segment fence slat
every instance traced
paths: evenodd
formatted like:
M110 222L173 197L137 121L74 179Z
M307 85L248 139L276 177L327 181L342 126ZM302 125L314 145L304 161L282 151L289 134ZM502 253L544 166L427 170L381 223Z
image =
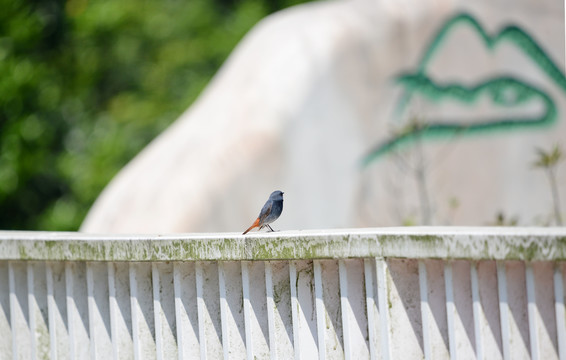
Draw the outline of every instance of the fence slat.
M506 360L511 360L510 349L510 340L509 317L509 306L507 296L507 285L505 263L501 261L497 261L497 271L498 289L499 303L501 334L501 338L503 353L503 358Z
M318 343L319 359L324 360L326 357L326 344L325 337L326 319L324 303L323 299L322 278L322 273L320 261L316 260L313 262L313 266L315 286L315 298L317 326Z
M528 308L528 312L529 334L531 354L531 359L536 360L540 359L539 352L538 327L536 309L536 298L534 280L533 268L531 263L527 263L525 268L526 280L526 285Z
M137 277L136 273L135 264L131 262L129 269L130 292L131 308L131 322L133 343L134 353L134 359L139 360L141 359L140 342L140 335L138 315L140 311L139 308L137 285Z
M178 349L178 360L183 360L185 357L184 347L185 341L184 334L183 317L184 313L182 299L182 291L181 284L182 286L181 272L180 268L179 263L175 263L173 269L174 273L173 277L174 285L175 309L176 333L176 337Z
M342 320L343 335L344 349L344 358L347 360L351 360L351 347L350 324L350 309L348 297L348 278L347 269L344 260L339 260L340 291L340 297Z
M220 305L221 322L222 332L222 337L223 353L224 359L229 359L230 349L230 341L228 329L228 315L229 311L226 296L225 273L224 269L223 262L219 262L218 265L219 287Z
M109 304L110 312L110 325L112 345L112 356L114 360L119 360L118 351L118 341L117 326L118 306L116 298L115 270L113 262L107 263L108 279Z
M70 359L77 359L77 354L75 345L77 341L77 337L76 322L79 315L78 309L75 300L73 276L73 265L69 262L65 262L65 289L67 312L67 326L69 334L69 349Z
M163 360L163 335L161 319L162 317L162 312L160 290L160 277L159 270L157 267L157 263L153 262L151 267L152 277L153 301L153 310L154 320L155 334L156 352L156 356L157 360Z
M372 268L372 261L369 259L364 259L364 270L365 280L366 300L367 313L368 327L369 345L370 355L370 359L373 360L377 359L377 346L376 321L375 317L376 311L376 307L374 294L373 277L374 272Z
M557 334L558 350L560 360L566 360L566 316L564 300L564 288L562 267L562 263L556 263L554 269L553 282L554 280L555 308Z
M250 290L249 267L249 263L246 261L241 262L242 289L243 297L244 320L245 328L245 335L246 357L247 360L252 360L254 356L253 342L253 338L251 318L253 309L251 308L250 297Z
M473 262L470 267L470 272L472 293L473 311L474 326L475 344L475 348L476 356L477 360L483 360L484 356L483 345L483 334L482 329L484 326L484 315L480 300L477 268L477 264Z
M17 318L16 320L17 314L18 302L17 300L14 269L13 266L14 266L12 262L9 262L8 265L9 287L9 291L10 321L10 326L12 330L12 359L18 359L18 339Z
M28 305L26 265L22 262L8 262L9 276L10 306L10 322L12 330L12 353L13 359L26 359L31 357L31 335L28 323Z
M13 339L10 318L10 304L11 296L8 269L8 262L0 261L0 353L5 355L4 356L8 359L12 358L12 345Z
M47 294L48 316L49 329L50 339L50 353L51 359L57 359L58 356L57 349L56 327L55 320L56 305L54 295L53 275L52 268L51 264L48 263L45 265L46 269L46 276Z
M428 283L426 265L423 261L419 261L418 264L419 284L420 296L420 302L422 322L422 333L425 359L432 360L432 353L430 337L430 321L431 313L430 306L428 302Z
M273 296L273 280L272 267L270 262L266 260L265 265L265 276L266 298L267 309L268 327L269 346L270 352L270 360L277 360L277 342L275 326L275 304Z
M28 261L27 268L27 274L28 296L28 311L29 323L31 338L30 336L31 348L30 347L31 355L31 359L37 359L37 341L36 337L37 329L36 321L35 310L37 306L36 297L34 286L34 277L32 263ZM55 333L52 330L51 333Z
M205 313L206 309L204 301L203 292L204 283L203 274L202 263L197 262L195 266L196 282L197 305L198 317L198 326L200 349L200 354L201 360L207 359L206 344L205 321Z
M96 304L94 296L94 281L93 276L92 265L87 263L86 268L86 273L88 304L88 317L89 323L90 345L90 356L91 360L96 359L96 339L95 318Z
M381 358L384 360L388 360L391 358L390 339L389 311L388 300L388 295L389 293L387 283L387 264L384 259L376 259L375 261L377 285L378 296L380 331L380 340Z
M457 360L456 336L455 323L456 309L454 301L453 278L452 264L449 262L445 262L444 267L444 274L446 295L446 303L447 321L449 342L449 346L450 360Z
M300 360L300 351L301 347L300 340L299 308L299 304L297 292L297 271L296 266L294 262L289 262L289 276L290 284L291 306L292 315L293 337L294 356L295 360Z

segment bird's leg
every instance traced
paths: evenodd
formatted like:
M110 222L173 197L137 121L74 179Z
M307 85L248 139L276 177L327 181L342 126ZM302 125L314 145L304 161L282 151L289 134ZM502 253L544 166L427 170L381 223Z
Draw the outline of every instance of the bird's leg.
M270 230L271 232L275 232L274 231L269 224L266 224L266 225Z

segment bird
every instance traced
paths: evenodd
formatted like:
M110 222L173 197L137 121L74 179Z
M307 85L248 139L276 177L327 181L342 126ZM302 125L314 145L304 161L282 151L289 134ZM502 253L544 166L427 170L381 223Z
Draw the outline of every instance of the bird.
M244 235L257 226L260 230L264 227L268 227L272 232L274 231L269 224L273 222L278 219L282 212L283 208L283 196L284 192L277 190L272 192L265 204L261 210L259 216L254 222L243 234Z

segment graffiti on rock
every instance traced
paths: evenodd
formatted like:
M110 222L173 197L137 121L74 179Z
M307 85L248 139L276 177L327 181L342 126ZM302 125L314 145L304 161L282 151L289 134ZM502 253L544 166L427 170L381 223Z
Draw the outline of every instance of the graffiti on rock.
M447 138L459 135L466 136L486 132L528 129L534 127L543 127L553 125L558 117L558 111L553 97L544 89L529 83L524 79L514 76L491 77L473 85L467 85L460 83L452 83L442 84L432 79L427 72L429 65L442 47L446 39L456 28L466 26L479 36L482 43L490 52L504 42L514 45L544 73L559 88L566 94L566 77L546 52L526 31L515 25L506 26L494 36L490 36L473 16L466 14L459 14L447 20L433 38L414 72L398 75L395 80L403 89L403 94L397 108L397 113L401 113L406 109L412 97L419 96L432 103L440 103L450 101L468 106L471 110L480 97L488 98L495 108L511 108L530 102L538 102L543 109L536 114L509 115L483 119L469 119L465 121L456 119L427 119L423 123L407 127L407 129L385 140L369 151L363 159L363 164L367 165L400 147L412 145L417 139L429 140L437 138Z

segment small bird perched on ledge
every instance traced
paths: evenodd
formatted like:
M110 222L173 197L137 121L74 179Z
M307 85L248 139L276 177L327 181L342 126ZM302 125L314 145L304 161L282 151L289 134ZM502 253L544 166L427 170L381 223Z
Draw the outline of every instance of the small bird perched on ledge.
M278 219L282 212L283 208L283 191L276 191L272 192L267 201L261 210L259 215L255 222L242 234L244 235L257 226L260 229L266 226L273 232L274 231L269 224L273 222Z

